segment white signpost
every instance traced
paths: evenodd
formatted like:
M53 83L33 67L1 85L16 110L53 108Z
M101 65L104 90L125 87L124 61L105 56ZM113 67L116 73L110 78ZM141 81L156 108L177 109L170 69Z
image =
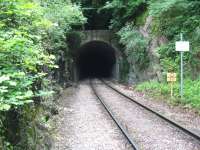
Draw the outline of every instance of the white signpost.
M189 51L189 42L187 41L180 41L176 42L176 51L181 51L179 52L183 51L184 52Z
M180 89L180 93L182 99L183 97L183 53L189 51L190 45L189 47L189 42L187 41L183 41L183 36L181 33L181 41L177 41L176 44L176 51L179 51L180 52L181 60L181 76Z

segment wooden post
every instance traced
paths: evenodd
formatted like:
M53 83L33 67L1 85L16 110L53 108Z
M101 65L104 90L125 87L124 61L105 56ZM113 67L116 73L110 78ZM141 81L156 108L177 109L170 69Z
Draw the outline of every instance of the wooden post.
M176 83L176 73L167 73L167 80L170 84L170 92L171 90L170 94L171 92L171 97L173 97L173 85L175 81Z
M173 82L170 82L171 88L171 97L173 97Z

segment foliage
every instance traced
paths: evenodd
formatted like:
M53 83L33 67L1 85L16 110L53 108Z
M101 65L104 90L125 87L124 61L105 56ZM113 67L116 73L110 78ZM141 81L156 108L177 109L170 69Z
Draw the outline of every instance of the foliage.
M145 10L147 5L146 0L133 0L135 1L129 0L111 0L113 1L108 1L104 7L101 9L108 9L112 10L112 16L110 28L113 29L120 29L124 24L125 26L126 22L131 20L132 21L138 16Z
M151 25L151 36L163 36L167 38L169 42L165 45L157 48L158 52L161 57L161 64L164 71L173 70L177 71L180 68L177 66L171 66L173 61L179 63L180 59L179 57L179 53L175 52L174 44L175 42L181 38L179 36L182 32L184 36L184 40L189 40L191 44L191 51L184 56L185 61L189 63L185 64L187 73L191 72L193 73L189 75L194 78L198 77L200 58L199 60L200 50L200 46L199 42L200 38L200 32L199 28L200 18L200 12L199 10L200 2L195 0L149 0L137 0L133 1L127 0L129 1L117 0L112 0L107 2L105 6L102 9L112 10L113 17L112 18L110 27L115 30L123 30L124 26L129 23L132 23L136 31L138 26L144 25L145 18L149 15L153 17L153 21ZM126 38L127 41L131 40L130 38ZM170 67L166 66L170 63Z
M86 22L86 18L85 18L80 10L80 7L71 3L70 1L60 0L55 0L51 1L41 0L41 5L44 6L45 11L44 12L44 18L45 18L51 22L52 22L52 27L47 31L48 35L49 36L44 36L43 40L43 44L48 51L49 52L55 55L56 59L56 64L61 67L61 69L57 69L54 74L57 79L59 83L63 83L63 81L67 81L69 78L69 70L66 70L68 69L62 65L66 64L70 64L68 57L71 57L71 54L69 50L70 47L67 38L69 34L73 28L77 29L81 29L82 25Z
M136 90L140 91L144 91L149 93L155 96L159 96L163 94L164 95L168 95L170 94L170 90L168 85L166 83L162 83L162 84L156 81L149 81L141 83L136 86Z
M179 104L185 105L185 106L194 108L198 110L199 112L200 108L200 92L199 94L200 88L200 79L195 80L187 79L184 82L184 98L182 99L180 99L179 92L179 84L177 81L174 85L174 98L171 99L170 103ZM170 90L170 85L166 83L160 83L156 81L148 81L150 82L145 82L140 84L136 86L136 90L146 92L152 96L154 97L161 98L163 97L160 96L164 96L163 98L169 100Z
M200 5L200 2L196 0L145 0L147 1L139 0L132 1L130 0L126 1L122 0L112 0L107 2L103 9L108 9L112 10L113 14L113 18L111 20L111 28L118 31L117 35L118 34L120 38L120 42L125 48L124 52L129 63L131 67L132 63L136 63L142 68L141 66L147 66L143 64L148 64L147 45L149 43L148 40L141 36L140 31L138 27L143 26L147 16L152 16L153 19L150 25L149 39L156 37L165 37L167 42L163 45L159 45L156 49L158 55L159 53L161 70L165 78L167 72L180 72L179 68L180 61L180 57L179 53L175 51L175 41L180 40L180 33L183 33L184 40L190 41L190 52L184 53L184 75L188 78L185 82L185 97L182 101L179 97L179 86L177 82L175 85L175 98L171 100L180 103L194 107L199 109L200 104L199 99L200 99L199 90L200 92L199 85L200 81L199 78L200 66L199 68L200 60L200 42L199 44L200 36L200 13L199 9ZM137 90L147 91L153 95L169 97L169 86L164 79L162 83L154 81L142 83L137 86Z
M65 35L75 26L82 26L86 21L86 20L83 16L82 12L80 11L80 7L72 4L71 5L70 1L66 2L65 0L54 0L46 2L45 0L41 0L41 5L43 5L45 9L44 16L47 19L52 22L53 26L48 30L48 34L49 34L46 38L44 43L47 49L51 51L51 53L58 54L59 49L60 50L64 50L67 48L66 37Z
M184 36L184 40L189 40L191 45L190 52L186 54L185 54L184 58L186 62L188 62L186 67L187 71L187 72L191 72L193 73L189 76L198 76L196 72L198 72L199 68L200 58L199 60L200 50L200 46L199 42L200 36L199 32L200 18L200 12L199 10L200 2L194 0L188 1L190 0L173 0L169 1L165 0L163 1L153 0L149 2L149 14L153 16L154 18L154 23L152 27L152 30L153 34L160 35L167 37L169 41L169 44L164 46L160 47L158 53L159 51L161 58L162 56L161 61L165 60L166 59L171 59L172 61L179 62L179 53L177 53L176 54L174 45L175 41L180 40L179 36L181 32L182 32Z
M147 40L132 24L128 24L124 27L117 33L120 37L120 43L125 46L125 50L124 52L127 57L128 62L133 65L133 64L137 64L138 69L141 70L145 69L149 64L149 59L147 51L148 42L148 38Z
M44 33L45 26L41 24L42 16L41 12L42 8L40 6L33 3L25 3L28 1L5 1L1 3L1 8L5 10L1 12L1 24L7 25L1 27L0 46L1 51L0 56L1 56L0 63L1 68L0 73L0 87L1 91L0 96L1 97L0 104L0 110L8 110L12 106L16 106L21 105L32 102L34 96L36 96L37 91L33 91L34 82L36 82L46 75L42 69L43 66L50 67L50 68L54 66L54 56L45 52L40 42L41 36L36 33ZM40 24L40 26L37 25Z
M145 25L146 19L148 17L149 13L148 9L146 10L138 16L136 17L135 22L136 27L137 26L141 26Z
M198 7L200 4L200 2L195 1L181 0L173 0L169 1L165 0L161 2L159 1L155 1L151 2L149 7L150 11L150 16L151 14L154 18L159 20L158 32L163 35L164 35L168 38L171 39L175 37L181 32L182 32L186 35L190 35L199 25L199 12Z
M165 76L167 72L178 72L179 70L179 57L178 53L174 50L175 48L174 43L168 43L170 44L163 45L157 48L157 52L159 53L160 57L160 64L162 68L162 70L163 72Z
M157 52L159 53L160 57L160 64L162 68L163 75L166 77L166 73L171 71L176 72L180 72L179 68L180 61L180 57L179 53L175 51L175 42L181 38L179 36L182 32L184 36L184 40L189 40L191 45L190 52L184 54L184 74L188 79L184 83L184 99L179 99L179 85L177 82L174 87L175 93L174 99L170 100L173 102L180 103L199 109L200 104L199 99L200 99L199 90L200 92L199 85L200 82L199 77L199 66L200 62L199 55L200 54L199 35L200 12L199 10L200 2L195 0L162 0L164 1L156 0L150 0L148 4L149 15L153 16L152 31L152 35L159 36L165 36L169 42L157 48ZM168 99L170 93L169 86L165 81L161 83L155 81L147 82L138 85L136 89L142 91L146 91L154 96L163 96ZM197 79L192 81L192 78Z
M66 39L66 34L75 26L81 26L85 21L85 20L78 6L74 5L69 1L61 0L45 1L41 0L0 0L0 149L16 149L21 147L21 149L34 149L39 139L35 137L36 123L41 118L37 116L42 112L37 110L42 107L41 100L53 93L50 85L53 81L48 80L50 72L55 72L56 64L61 50L63 51L67 48ZM15 122L12 124L13 120L14 118ZM24 142L24 147L22 148Z
M119 73L120 73L119 76L120 76L120 80L121 82L125 82L129 80L128 79L127 75L129 72L130 65L128 61L127 62L126 58L121 58L119 62L119 68L121 69Z

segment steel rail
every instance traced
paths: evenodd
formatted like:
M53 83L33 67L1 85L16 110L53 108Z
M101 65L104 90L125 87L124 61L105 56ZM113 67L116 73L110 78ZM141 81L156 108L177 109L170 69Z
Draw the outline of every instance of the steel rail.
M140 103L134 99L128 96L120 91L113 87L109 84L103 80L102 79L98 79L108 87L113 90L119 94L123 96L132 102L133 102L139 106L155 115L162 119L170 124L174 126L188 135L189 135L193 138L200 142L200 136L185 128L179 124L164 116L148 107Z
M90 85L92 89L94 94L103 106L109 115L115 123L125 137L128 141L133 149L134 150L139 150L137 147L135 142L134 142L126 131L119 122L116 118L117 117L114 117L113 113L110 111L108 107L105 103L99 96L97 93L96 89L95 89L91 80L90 81Z

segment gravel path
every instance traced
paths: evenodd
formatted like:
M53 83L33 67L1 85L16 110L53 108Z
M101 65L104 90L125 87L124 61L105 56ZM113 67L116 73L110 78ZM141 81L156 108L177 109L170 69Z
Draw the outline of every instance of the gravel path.
M53 146L52 150L127 150L131 149L130 146L115 124L108 115L104 109L93 94L87 82L83 82L76 88L70 88L64 91L60 100L60 106L59 115L57 118L57 133L54 146Z
M99 91L100 95L108 105L111 109L114 114L121 120L123 126L127 128L127 131L131 134L138 144L142 150L200 150L200 144L189 136L184 134L184 133L170 125L164 121L139 107L133 103L129 101L128 101L123 97L118 94L117 94L110 89L104 86L105 85L98 84L97 87L98 92Z

